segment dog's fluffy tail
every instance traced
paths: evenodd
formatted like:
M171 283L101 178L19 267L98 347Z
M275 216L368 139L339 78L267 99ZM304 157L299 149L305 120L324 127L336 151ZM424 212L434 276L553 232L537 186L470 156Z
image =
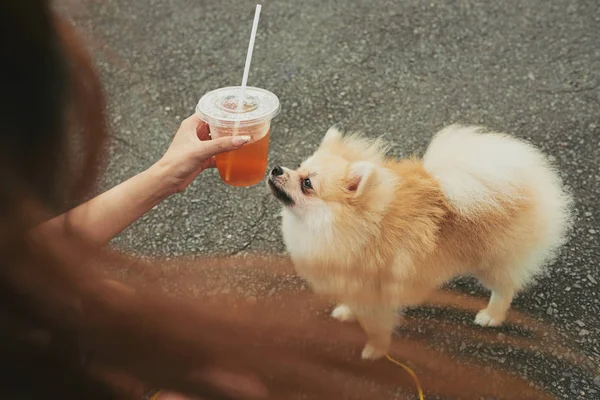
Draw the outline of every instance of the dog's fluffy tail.
M557 172L546 157L535 147L529 143L504 134L486 132L480 127L451 125L438 133L433 139L423 159L425 169L437 179L449 202L458 213L466 218L473 219L485 214L505 211L510 204L521 202L526 192L534 204L543 227L535 256L530 267L532 275L544 264L550 261L567 238L572 222L572 198L564 186Z

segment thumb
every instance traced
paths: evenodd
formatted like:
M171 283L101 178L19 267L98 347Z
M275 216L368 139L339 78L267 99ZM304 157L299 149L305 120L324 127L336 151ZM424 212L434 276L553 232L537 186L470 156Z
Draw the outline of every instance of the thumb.
M220 153L231 151L239 148L246 144L250 141L250 136L229 136L225 137L222 137L202 142L200 152L200 156L204 159L208 159L211 157Z

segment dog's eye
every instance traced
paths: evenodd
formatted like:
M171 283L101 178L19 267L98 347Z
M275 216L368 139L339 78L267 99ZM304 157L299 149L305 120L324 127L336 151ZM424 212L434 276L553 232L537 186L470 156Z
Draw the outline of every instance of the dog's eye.
M312 184L310 178L306 178L302 180L302 188L305 189L312 189Z

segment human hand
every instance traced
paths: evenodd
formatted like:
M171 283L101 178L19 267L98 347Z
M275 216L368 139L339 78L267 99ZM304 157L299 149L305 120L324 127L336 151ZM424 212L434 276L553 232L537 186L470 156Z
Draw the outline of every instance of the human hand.
M214 156L220 153L231 151L240 148L251 139L247 136L222 137L215 139L210 138L209 125L193 115L183 121L166 153L157 164L166 172L166 176L176 192L182 192L204 169L215 167L215 161Z

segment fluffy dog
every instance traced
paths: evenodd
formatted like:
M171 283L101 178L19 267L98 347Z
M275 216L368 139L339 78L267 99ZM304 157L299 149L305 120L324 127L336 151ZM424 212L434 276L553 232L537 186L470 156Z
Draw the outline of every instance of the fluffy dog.
M270 173L268 184L275 197L283 203L283 237L297 271L317 293L329 296L339 303L331 315L341 321L359 320L369 338L361 356L371 360L385 355L389 347L393 330L399 320L397 310L423 302L430 293L455 276L473 275L492 293L488 306L477 314L474 323L484 326L498 326L504 321L514 295L526 286L541 269L550 262L566 239L571 223L571 200L558 175L544 155L530 144L504 134L484 132L483 128L453 125L444 129L434 137L422 159L397 160L386 157L386 147L381 140L369 140L359 135L344 135L333 127L327 132L318 150L295 170L276 166Z

